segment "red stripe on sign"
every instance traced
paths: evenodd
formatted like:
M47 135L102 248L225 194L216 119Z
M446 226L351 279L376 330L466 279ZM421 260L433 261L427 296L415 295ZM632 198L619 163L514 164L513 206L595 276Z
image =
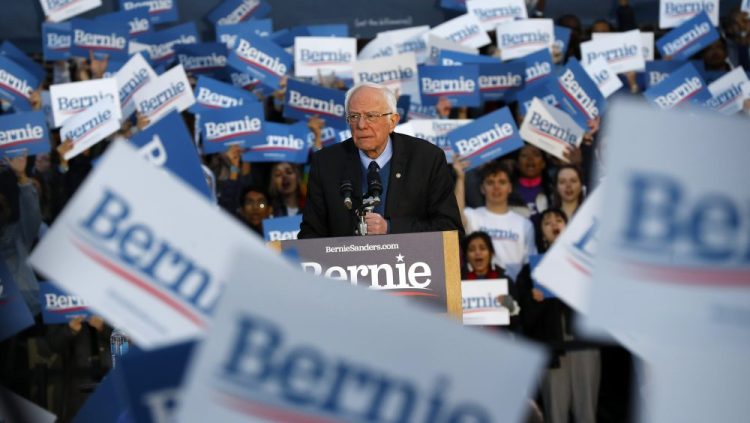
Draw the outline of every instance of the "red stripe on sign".
M235 410L247 415L260 417L271 421L285 423L334 423L340 421L336 419L307 415L300 412L296 412L276 406L271 406L247 399L226 393L220 393L218 396L220 401Z

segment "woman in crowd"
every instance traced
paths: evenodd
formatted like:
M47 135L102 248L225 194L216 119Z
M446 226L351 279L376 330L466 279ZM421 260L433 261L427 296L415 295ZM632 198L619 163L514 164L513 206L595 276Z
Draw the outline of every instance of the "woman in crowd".
M549 206L549 199L548 184L545 180L545 170L547 165L542 151L534 145L527 144L520 149L517 158L516 166L518 177L514 184L514 196L528 208L528 212L523 214L531 219L535 219L535 217ZM521 210L514 208L515 211L521 213Z
M560 209L565 213L566 220L570 220L583 202L585 195L585 188L583 184L582 174L578 167L570 165L564 165L559 168L556 174L555 183L555 191L553 197L553 207Z
M304 206L305 198L302 187L302 176L300 168L292 163L285 162L281 162L274 165L271 169L271 181L269 189L270 200L273 207L274 216L291 216L301 214Z

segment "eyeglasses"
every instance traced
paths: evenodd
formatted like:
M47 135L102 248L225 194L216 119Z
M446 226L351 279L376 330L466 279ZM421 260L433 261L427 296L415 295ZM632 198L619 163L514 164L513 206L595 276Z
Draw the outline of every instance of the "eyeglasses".
M356 125L359 121L361 117L368 123L372 123L376 121L376 119L393 114L393 112L381 113L371 112L363 114L355 113L347 115L346 118L347 122L352 125Z
M260 209L264 209L267 205L265 201L252 200L248 200L244 202L244 205L251 207L255 207Z

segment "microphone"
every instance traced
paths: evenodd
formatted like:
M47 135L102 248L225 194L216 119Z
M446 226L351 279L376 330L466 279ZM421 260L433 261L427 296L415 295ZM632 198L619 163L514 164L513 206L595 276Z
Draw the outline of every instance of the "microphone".
M374 204L376 205L380 203L380 196L382 193L383 187L380 178L378 170L370 168L367 175L368 183L368 193L374 200Z
M343 180L340 184L340 193L343 198L344 196L344 204L346 208L350 210L352 207L352 202L351 197L353 193L353 186L350 180Z

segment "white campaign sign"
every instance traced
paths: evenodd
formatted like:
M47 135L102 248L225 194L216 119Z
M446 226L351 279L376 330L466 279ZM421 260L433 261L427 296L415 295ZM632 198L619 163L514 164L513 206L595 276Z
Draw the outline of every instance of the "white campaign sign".
M600 57L604 57L610 66L615 72L620 73L632 71L643 71L645 68L645 62L643 50L643 40L639 30L633 30L613 34L590 41L581 44L581 64L585 66Z
M195 102L195 98L182 65L178 65L166 72L137 92L133 96L136 108L140 113L148 118L151 125L174 110L181 112L192 106Z
M102 0L40 0L43 11L48 20L52 22L60 22L98 7L102 5Z
M121 104L123 120L126 119L135 112L135 108L134 95L151 82L155 81L158 77L151 67L141 54L138 53L133 55L129 61L116 73L115 78L118 84L119 96Z
M606 98L618 90L623 86L622 82L603 57L600 57L586 65L582 66L591 79L596 83L602 95Z
M512 341L478 331L471 331L398 298L376 295L365 289L315 277L287 267L273 265L238 247L230 281L217 309L213 326L223 329L209 332L201 347L196 351L186 375L184 399L175 420L187 423L213 421L228 423L252 421L518 421L526 414L528 394L543 358L539 348L521 340Z
M554 39L554 22L550 19L529 19L525 20L513 21L500 24L496 29L497 43L497 47L500 49L501 59L505 61L525 56L529 54L544 48L551 49Z
M282 263L278 256L266 249L260 238L253 235L234 218L222 212L183 181L148 162L129 143L113 143L33 252L30 261L34 268L56 282L63 290L89 299L96 313L115 326L123 328L141 348L150 349L198 337L209 327L211 315L230 271L230 260L236 248L240 246L251 255Z
M397 126L396 132L412 136L426 140L441 148L445 152L447 163L452 163L455 152L452 147L446 136L450 132L457 128L473 122L473 119L412 119L405 123Z
M457 43L437 36L431 33L427 33L423 35L428 47L428 56L426 60L426 64L436 64L441 50L454 51L462 53L479 55L478 49L462 45ZM419 97L415 99L419 101ZM413 103L415 98L412 98Z
M654 61L654 32L645 32L639 31L641 38L642 50L643 56L645 61ZM610 38L614 37L618 37L623 33L615 32L610 33L592 33L592 41L601 40Z
M482 47L491 43L491 40L479 21L474 14L468 13L443 23L433 28L429 33L436 36L459 44L465 46L476 48Z
M63 125L66 120L86 109L100 100L104 98L109 98L116 102L119 98L116 78L105 78L62 84L57 84L50 86L50 99L52 107L52 113L55 127L59 127Z
M676 27L700 13L706 11L713 25L718 27L719 23L719 10L720 0L660 0L659 9L659 27L663 29Z
M518 19L523 20L528 18L526 5L524 0L466 0L467 11L475 15L479 20L486 31L492 31L500 24Z
M461 285L463 314L463 321L464 325L508 325L510 322L510 317L509 310L501 305L497 299L499 295L508 295L508 279L490 279L488 280L476 280L462 281Z
M750 83L747 75L742 67L738 67L707 86L713 98L709 100L708 105L723 114L730 115L738 112L743 109L745 98L744 87Z
M295 75L299 77L317 77L321 75L325 76L334 72L338 78L350 78L352 74L352 67L356 60L357 54L356 38L332 37L295 37L294 48L294 65Z
M417 63L424 63L428 55L426 35L431 28L427 25L419 26L379 32L375 40L387 42L392 48L392 55L396 55L410 53L414 53L416 57ZM371 58L369 57L361 56L358 58Z
M60 137L62 141L71 140L73 144L73 148L64 154L64 159L69 160L111 135L120 129L120 124L121 114L119 101L108 98L104 98L87 109L67 120L60 131Z
M546 104L535 97L523 120L519 133L522 139L532 144L562 160L567 161L563 154L568 145L578 147L582 141L584 130L565 112L555 107Z
M414 53L407 53L401 55L391 56L360 60L354 63L353 70L353 79L354 83L367 82L375 82L386 86L401 95L409 95L413 98L419 98L420 94L418 79L418 71L416 57Z

